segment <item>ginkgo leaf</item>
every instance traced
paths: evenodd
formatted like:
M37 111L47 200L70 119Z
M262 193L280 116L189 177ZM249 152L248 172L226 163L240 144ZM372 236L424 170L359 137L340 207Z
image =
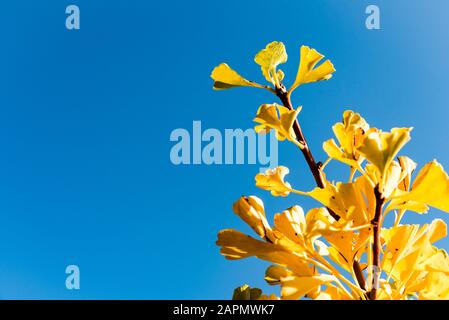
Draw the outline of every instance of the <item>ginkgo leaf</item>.
M343 121L335 124L332 128L338 142L338 145L332 138L323 143L323 150L332 158L347 164L350 166L355 168L362 172L363 171L360 165L363 159L358 152L357 149L361 144L366 134L368 134L370 128L365 119L360 116L361 115L350 110L346 110L343 114Z
M428 163L421 169L413 183L410 192L399 199L406 200L411 200L423 203L444 211L449 212L449 178L441 164L434 160L434 161Z
M383 183L381 184L379 189L385 199L388 199L397 188L401 180L402 169L398 162L394 161L392 161L390 165L387 169L383 178Z
M419 293L419 300L449 300L449 276L444 273L440 272L430 272L423 281L425 285L423 289Z
M306 219L306 224L305 222L306 229L305 233L310 240L313 241L319 237L325 232L341 230L342 228L341 223L337 224L335 219L331 216L326 208L320 207L322 208L313 208L307 212L305 219Z
M266 219L265 214L263 202L260 198L253 196L246 197L242 196L233 204L233 208L234 212L244 220L261 238L265 238L269 240L273 241L273 236L272 231Z
M272 83L274 86L278 87L280 82L279 75L283 78L283 74L278 74L276 69L278 65L286 62L288 58L284 44L280 42L275 41L268 44L265 48L258 52L254 59L257 64L260 65L263 74L267 81Z
M277 130L280 126L280 117L284 114L288 112L287 108L274 103L275 104L264 104L260 106L257 112L256 117L252 120L260 124L255 127L255 131L258 133L262 132L267 133L272 129ZM284 140L285 136L279 134L278 139L280 140Z
M271 169L266 170L265 173L261 173L257 174L255 178L256 182L256 186L266 190L271 191L272 196L286 196L290 193L291 189L291 185L287 182L284 181L284 177L289 173L289 168L282 166L278 166L277 168Z
M268 294L263 294L257 299L260 300L279 300L281 299L274 294L266 295Z
M314 298L317 300L351 300L352 298L353 297L347 295L344 291L339 288L329 284L327 284L325 289L321 291L317 297Z
M328 60L327 60L319 66L315 68L317 64L324 56L314 49L307 46L301 46L300 53L300 62L296 78L294 83L289 90L291 92L300 85L306 83L314 82L322 80L327 80L332 77L332 73L336 71L332 63Z
M428 263L429 259L434 253L434 249L431 244L439 240L447 235L447 228L445 223L440 219L434 219L432 223L421 226L417 225L401 225L387 229L382 229L381 234L386 246L382 263L382 268L397 281L406 282L412 282L413 278L419 277L419 272L416 272L418 266L424 262Z
M277 265L273 265L269 267L268 267L265 273L265 279L269 285L276 285L281 284L281 278L284 278L292 276L292 272L283 267Z
M304 274L311 268L306 261L300 259L300 256L294 253L286 247L280 244L260 241L233 229L226 229L219 232L216 244L221 247L220 253L230 260L236 260L255 256L263 260L269 261L271 262L287 268L296 274Z
M364 246L367 242L371 234L369 228L363 229L357 232L353 231L344 231L346 230L330 232L324 235L326 239L331 245L328 249L330 257L335 261L348 270L352 267L353 263L360 248Z
M368 124L364 118L360 114L355 112L351 110L346 110L343 114L342 122L336 123L332 128L334 133L342 148L348 153L354 153L355 149L360 145L363 139L364 134L368 133L370 128Z
M402 182L398 186L400 190L407 191L409 190L411 181L411 176L415 169L416 169L417 165L413 160L406 156L399 156L398 159L400 165L402 169L401 177L400 181Z
M323 143L323 149L327 154L330 158L337 160L346 164L352 167L356 168L360 171L364 171L363 170L360 165L360 163L351 156L347 156L349 155L343 151L336 143L333 139L329 139Z
M358 150L362 155L378 169L382 177L384 177L388 168L395 157L400 150L410 139L410 132L413 128L394 128L389 132L373 131L366 136Z
M303 209L298 206L294 206L274 216L274 225L275 229L294 242L298 243L305 248L306 224L306 222Z
M296 137L293 128L293 124L297 117L302 107L299 107L295 110L290 110L283 106L273 103L275 104L265 104L259 107L256 116L253 120L260 124L255 126L255 131L258 133L268 133L271 129L275 130L276 134L276 138L281 141L287 139L291 141L296 141Z
M298 299L303 296L308 295L309 297L318 295L320 291L320 286L336 280L334 276L316 274L315 269L312 268L308 270L308 274L298 275L293 274L292 272L280 266L275 265L267 268L265 275L265 280L271 285L281 285L281 295L282 299L287 299L291 300Z
M239 287L235 289L233 295L232 300L256 300L260 298L262 294L262 290L258 288L251 288L246 284L244 285Z
M279 243L293 251L297 254L303 257L308 257L312 253L317 251L321 255L327 255L326 247L324 243L320 243L317 239L321 234L318 234L316 229L312 228L316 221L311 220L311 218L305 218L304 213L302 208L298 206L294 206L280 213L274 215L274 226L273 231L278 237L278 243Z
M218 90L228 89L240 86L250 86L254 87L263 88L263 86L254 82L247 80L234 70L225 63L221 63L221 64L215 67L211 73L211 77L214 81L213 89Z
M300 298L304 296L311 291L316 290L317 287L324 284L335 281L335 277L331 275L320 274L322 275L308 276L298 277L294 276L284 277L280 279L281 283L281 295L282 299L291 300L295 300Z
M246 258L252 256L256 256L262 259L270 261L272 258L276 260L276 255L280 253L289 253L282 246L264 242L255 239L238 231L231 229L226 229L219 232L218 236L217 245L222 247L220 251L226 258L232 260Z
M277 70L277 75L278 81L282 81L283 80L285 76L284 72L280 69Z
M412 211L418 213L427 213L429 209L429 208L425 203L409 200L403 200L399 198L395 198L397 199L392 199L388 204L384 210L385 214L393 210L407 210Z
M446 251L442 249L438 249L434 248L434 252L431 257L430 257L426 259L420 263L417 268L420 270L424 271L437 272L442 272L446 274L447 275L449 275L449 259L448 255Z
M317 298L321 291L320 288L323 284L335 281L335 276L317 274L315 268L310 268L306 274L298 275L293 274L292 272L280 266L274 265L267 268L265 275L265 280L271 285L281 285L281 295L282 299L297 299L303 296L306 296L310 298Z
M383 267L388 271L390 271L399 259L408 255L413 247L413 240L417 233L419 226L417 225L401 225L396 227L386 229L382 229L381 236L385 242L386 246L386 253L385 258L383 262Z
M365 176L361 176L351 183L338 183L334 185L330 183L326 184L325 188L316 188L309 192L307 194L324 205L325 206L347 221L353 221L355 227L370 223L374 216L375 201L373 193L373 188Z

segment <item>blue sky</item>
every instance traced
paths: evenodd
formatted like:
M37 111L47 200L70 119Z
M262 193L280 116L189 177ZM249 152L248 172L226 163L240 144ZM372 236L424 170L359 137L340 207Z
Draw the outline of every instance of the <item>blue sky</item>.
M167 299L206 299L229 298L236 286L245 283L271 291L262 281L266 264L253 259L230 262L221 257L214 243L218 230L230 227L251 231L232 213L231 205L241 194L254 194L264 198L269 216L295 203L310 209L315 203L298 196L276 199L253 185L259 165L175 166L170 161L170 132L177 127L191 129L193 120L201 120L204 128L250 128L258 105L276 100L270 94L248 88L214 92L209 74L216 64L225 61L252 80L263 81L259 68L253 61L254 54L272 40L284 41L290 59L283 68L288 84L296 73L300 44L312 46L332 60L338 72L329 82L304 86L294 96L294 104L304 106L299 118L317 159L325 159L320 143L332 136L331 127L347 108L361 112L372 125L386 130L396 126L413 126L412 141L402 150L421 165L435 158L449 168L448 132L447 127L449 91L446 78L449 71L448 2L443 0L425 1L352 1L348 0L296 1L117 1L93 0L61 1L28 1L3 2L0 17L2 49L0 53L0 256L0 299ZM290 167L289 181L305 191L313 186L313 181L296 148L283 142L279 147L280 164ZM81 268L81 290L71 292L65 288L65 266L75 264ZM77 4L81 11L81 30L65 30L65 6ZM381 11L381 30L366 30L365 9L368 4L377 4ZM410 212L405 220L414 223L428 221L435 217L449 219L445 214L433 210L425 217ZM342 176L337 165L329 164L330 176ZM449 241L443 240L440 245L448 249Z

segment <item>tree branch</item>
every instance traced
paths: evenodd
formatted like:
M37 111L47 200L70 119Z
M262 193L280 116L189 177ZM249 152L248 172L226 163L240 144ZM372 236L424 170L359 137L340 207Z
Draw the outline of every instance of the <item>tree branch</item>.
M359 262L355 259L354 260L353 265L352 267L358 283L361 289L366 291L366 287L365 278L363 274L363 272Z
M293 124L293 129L295 133L297 140L305 146L301 150L303 155L315 180L316 184L319 188L324 188L326 183L323 173L321 169L322 163L316 163L315 160L307 143L298 121L297 122L297 118ZM285 86L281 85L281 87L276 89L276 94L279 98L285 107L290 110L294 110L289 96ZM329 208L327 208L330 214L334 219L338 221L340 217L333 211Z
M374 218L371 222L373 226L373 243L372 247L373 251L373 259L372 263L373 267L373 280L372 287L370 293L370 299L375 300L377 299L377 287L379 282L380 274L380 260L381 242L380 235L382 224L382 208L385 200L382 196L377 185L374 189L374 193L376 201L375 214Z
M293 129L295 133L297 140L305 146L301 150L305 159L314 178L317 186L320 188L324 188L326 183L322 169L322 162L317 163L314 158L310 149L307 143L304 135L297 119L296 118L293 124ZM288 92L283 84L281 84L280 88L276 88L275 92L278 97L281 101L284 106L290 110L294 110L291 101L290 96ZM365 290L365 278L363 274L362 270L358 261L354 259L353 266L354 273L356 276L357 281L361 289ZM341 218L333 211L329 208L327 208L330 215L337 221Z

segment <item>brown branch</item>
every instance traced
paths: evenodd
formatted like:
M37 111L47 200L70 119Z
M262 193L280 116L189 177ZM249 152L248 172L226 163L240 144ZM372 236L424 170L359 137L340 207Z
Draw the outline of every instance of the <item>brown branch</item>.
M310 169L315 180L316 184L319 188L324 188L326 183L321 167L322 164L316 162L307 143L298 121L297 122L297 118L293 124L293 129L295 133L297 140L305 146L301 150L301 151ZM293 110L293 107L290 98L286 89L282 84L281 87L276 89L276 94L279 98L285 107L289 109L289 110ZM340 217L333 211L329 208L327 208L330 214L334 219L338 221Z
M364 277L362 269L359 262L355 259L354 259L352 267L358 283L360 287L362 290L366 290L365 277Z
M307 143L304 135L297 119L296 118L293 124L293 129L295 133L297 140L305 146L301 150L306 161L315 180L316 184L319 188L324 188L326 184L325 180L324 175L321 169L322 164L316 162L309 147ZM276 88L276 94L281 101L284 106L290 110L293 110L293 108L290 97L284 85L281 84L280 88ZM354 259L353 266L354 273L356 276L357 281L361 289L365 290L365 279L362 270L358 261ZM333 211L329 208L327 208L330 215L337 221L341 218Z
M373 281L371 290L369 295L372 300L377 300L377 286L379 282L380 274L380 260L381 242L380 235L382 224L382 208L385 200L379 190L378 185L374 189L374 193L376 201L375 214L374 218L371 222L373 226L373 243L372 247L373 253L373 259L372 263L373 267Z

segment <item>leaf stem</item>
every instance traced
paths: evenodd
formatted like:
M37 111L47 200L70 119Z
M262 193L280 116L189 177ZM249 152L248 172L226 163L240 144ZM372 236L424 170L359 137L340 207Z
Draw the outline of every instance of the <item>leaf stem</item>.
M319 264L327 268L327 272L331 273L332 274L348 285L348 287L352 290L362 299L366 298L365 297L364 293L360 288L355 285L344 276L333 266L326 260L318 254L314 254L314 257Z
M335 281L340 288L345 292L345 294L351 297L356 298L354 295L347 291L346 287L339 281L341 280L347 284L354 286L352 283L339 273L331 269L327 266L320 262L316 260L312 260L311 262L324 271L327 272L335 277Z
M350 172L348 181L350 184L353 180L354 176L356 172L356 168L352 166L350 168Z

